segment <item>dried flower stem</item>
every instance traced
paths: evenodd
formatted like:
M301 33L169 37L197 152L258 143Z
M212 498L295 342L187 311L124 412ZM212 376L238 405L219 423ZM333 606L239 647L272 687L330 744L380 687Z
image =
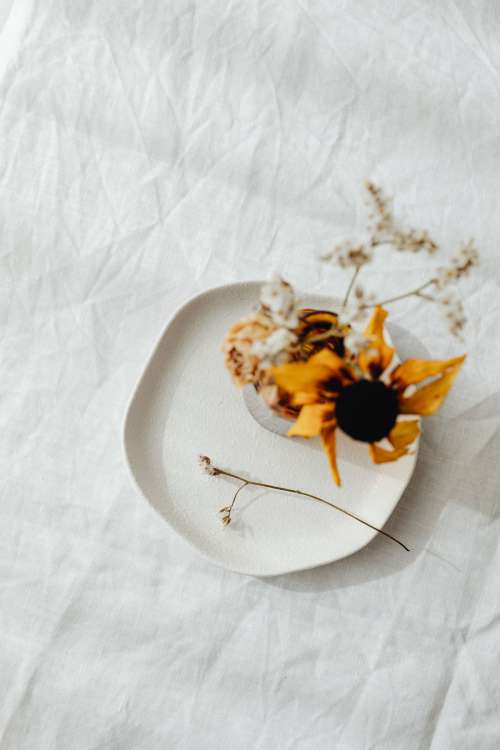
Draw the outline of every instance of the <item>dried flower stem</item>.
M414 295L431 302L435 303L439 300L427 294L425 294L421 292L416 292Z
M377 306L383 306L390 303L395 302L408 297L413 296L424 296L420 294L423 290L436 283L436 278L432 278L425 283L415 289L405 293L395 296L373 304L362 305L362 309L370 308Z
M354 272L347 289L344 298L342 305L342 308L345 308L347 304L352 290L361 268L358 264L355 268Z
M228 511L228 515L230 515L240 492L242 490L247 486L248 486L249 482L245 480L242 485L239 486L234 495ZM225 472L220 472L223 473Z
M230 515L240 491L247 486L255 486L303 496L328 506L346 515L397 543L408 552L411 551L406 545L390 534L376 527L370 523L356 515L325 499L304 491L258 481L246 479L243 477L234 473L226 471L217 467L213 466L212 475L221 475L241 481L243 484L239 487L234 496L231 505L227 508L221 509L227 514L223 520L226 526L230 521Z

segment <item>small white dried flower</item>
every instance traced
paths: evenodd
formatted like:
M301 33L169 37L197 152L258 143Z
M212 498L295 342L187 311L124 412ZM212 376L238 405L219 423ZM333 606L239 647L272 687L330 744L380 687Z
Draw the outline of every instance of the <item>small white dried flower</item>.
M265 339L255 341L251 349L252 353L260 359L261 366L266 367L279 363L280 359L288 360L288 351L298 340L297 335L286 328L282 327L277 329Z
M299 322L294 291L291 285L275 274L268 283L264 284L261 291L260 300L263 311L267 314L274 324L278 326L283 326L290 329L296 328Z

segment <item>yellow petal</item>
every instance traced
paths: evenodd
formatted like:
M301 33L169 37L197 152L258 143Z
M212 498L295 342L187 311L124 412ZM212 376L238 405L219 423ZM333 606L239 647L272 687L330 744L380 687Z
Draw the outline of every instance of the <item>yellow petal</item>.
M307 438L319 435L326 421L333 418L333 410L331 404L318 403L303 406L297 419L288 432L288 436L299 436Z
M291 400L292 406L303 406L309 404L317 403L319 399L319 395L313 391L298 391L292 395Z
M338 377L342 383L351 382L352 378L342 358L329 349L324 348L314 355L306 362L289 363L276 367L271 368L271 373L277 385L289 393L309 392L318 390L321 383Z
M429 377L439 375L451 367L460 364L464 361L465 355L445 360L429 360L409 359L397 366L391 374L391 382L404 389L407 385L416 384Z
M389 434L389 441L395 449L406 448L414 442L420 433L419 420L399 420Z
M310 360L307 362L290 363L271 368L271 373L277 386L290 393L305 392L309 392L317 390L321 382L325 381L332 377L331 369L327 365L321 364L314 365Z
M327 456L333 478L337 485L340 486L341 482L340 476L337 465L336 454L336 447L335 424L324 428L321 433L323 448Z
M370 456L375 464L390 462L394 461L408 453L407 448L399 448L392 450L386 450L375 444L370 444L369 447Z
M361 352L358 359L360 367L366 374L370 374L376 377L380 374L387 368L391 361L395 350L386 343L384 337L384 322L388 313L382 307L377 306L374 311L370 320L363 334L372 341L369 348Z
M434 414L441 405L457 376L463 361L466 357L460 357L438 378L432 382L420 388L413 395L406 397L400 397L399 402L400 413L415 414L426 416Z
M352 372L347 365L345 360L329 348L323 348L311 357L307 362L316 365L328 366L330 370L330 380L334 378L338 379L341 384L344 385L351 383L354 379Z
M331 375L335 375L346 369L346 364L344 360L330 349L326 348L325 347L311 357L306 364L310 363L316 366L320 365L322 366L326 366L330 369Z

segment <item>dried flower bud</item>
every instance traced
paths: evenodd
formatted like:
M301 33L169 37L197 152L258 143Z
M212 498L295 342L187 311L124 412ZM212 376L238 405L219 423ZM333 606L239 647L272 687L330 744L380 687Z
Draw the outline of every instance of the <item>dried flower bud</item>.
M467 321L463 305L456 291L452 289L448 289L436 296L436 301L441 305L447 322L450 333L460 338Z
M450 283L458 280L468 275L471 269L479 264L479 254L472 239L458 252L456 256L452 258L449 265L439 270L436 276L436 284L439 289L443 289Z
M329 252L320 257L321 259L335 262L342 268L360 268L371 261L373 257L373 253L370 246L362 243L354 245L349 241L345 241L338 244Z
M369 228L372 235L371 245L390 244L399 252L415 252L425 251L433 255L438 249L437 243L432 239L427 231L400 227L395 220L389 205L389 201L383 194L380 188L368 181L366 187L373 206L373 214L369 216L373 221Z
M204 455L199 455L199 462L200 466L205 473L211 476L214 476L220 473L218 469L212 464L211 460L208 456Z

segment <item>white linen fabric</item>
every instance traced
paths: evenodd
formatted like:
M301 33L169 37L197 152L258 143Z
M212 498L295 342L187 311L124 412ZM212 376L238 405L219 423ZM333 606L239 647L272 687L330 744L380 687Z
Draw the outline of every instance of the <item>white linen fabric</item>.
M0 746L2 750L278 750L496 750L500 745L498 644L500 640L499 460L500 383L499 209L500 7L489 0L262 1L238 0L15 0L0 44L1 472L0 535ZM275 268L297 286L338 295L345 289L349 273L320 265L316 257L339 238L363 229L362 182L372 177L394 195L397 215L434 233L445 259L472 235L482 252L482 266L461 291L469 320L464 345L452 339L435 307L412 301L392 308L392 319L413 332L436 358L468 350L469 358L443 411L426 421L417 471L387 528L413 548L409 555L380 537L359 553L333 566L265 581L229 573L200 558L157 516L131 484L122 456L121 427L129 396L168 317L190 294L228 281L266 277ZM426 279L430 259L384 251L363 274L368 287L394 294Z

